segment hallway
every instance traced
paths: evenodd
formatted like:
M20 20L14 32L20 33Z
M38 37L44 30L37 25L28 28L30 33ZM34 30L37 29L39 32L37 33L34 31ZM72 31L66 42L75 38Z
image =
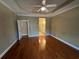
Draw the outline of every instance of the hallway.
M50 36L46 36L48 37L33 37L27 38L29 37L22 38L22 40L21 40L14 45L11 49L2 59L79 59L79 51L77 51L74 49L68 46L61 42ZM38 41L41 40L43 41ZM45 40L47 41L44 41Z

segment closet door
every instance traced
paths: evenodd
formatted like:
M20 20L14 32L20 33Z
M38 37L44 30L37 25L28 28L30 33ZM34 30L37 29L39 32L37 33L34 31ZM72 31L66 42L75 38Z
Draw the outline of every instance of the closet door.
M26 20L17 20L18 26L19 38L20 40L23 36L27 36L28 34L28 24Z

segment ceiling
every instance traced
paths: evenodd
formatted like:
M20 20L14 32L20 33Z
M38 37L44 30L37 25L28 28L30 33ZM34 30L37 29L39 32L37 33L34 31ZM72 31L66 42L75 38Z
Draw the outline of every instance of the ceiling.
M45 16L43 17L49 17L57 15L61 13L69 10L77 6L79 6L79 0L45 0L48 2L45 4L55 4L58 6L50 8L47 9L51 10L51 12L43 14L43 13L36 12L39 8L38 9L37 5L41 5L42 4L42 0L0 0L0 2L1 2L10 9L18 15L21 16L30 16L39 17L43 16L41 17Z

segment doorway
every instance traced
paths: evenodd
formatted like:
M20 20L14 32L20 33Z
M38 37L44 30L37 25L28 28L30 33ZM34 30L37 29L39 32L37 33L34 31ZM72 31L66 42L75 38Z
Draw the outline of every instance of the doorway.
M39 18L39 36L44 36L46 33L46 18Z
M29 30L28 32L29 26L28 20L17 20L18 27L19 39L19 40L24 36L28 36Z

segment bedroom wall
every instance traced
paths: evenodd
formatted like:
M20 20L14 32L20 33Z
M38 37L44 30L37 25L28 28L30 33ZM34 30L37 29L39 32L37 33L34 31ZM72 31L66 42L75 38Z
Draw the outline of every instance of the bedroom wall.
M50 31L51 29L51 18L46 18L46 34L48 35L52 32Z
M30 38L32 36L38 36L39 34L39 17L35 17L23 16L19 16L18 15L17 20L28 20L29 22L29 28L28 32L29 30L29 34ZM50 19L49 21L50 18L46 18L46 34L49 34L49 30L50 30L49 26L50 22L49 23Z
M0 4L0 55L12 44L16 39L17 41L17 37L16 26L16 15L6 7L1 3Z
M71 44L77 47L79 47L79 7L77 7L71 10L58 15L54 17L52 17L51 22L51 35L53 35Z

